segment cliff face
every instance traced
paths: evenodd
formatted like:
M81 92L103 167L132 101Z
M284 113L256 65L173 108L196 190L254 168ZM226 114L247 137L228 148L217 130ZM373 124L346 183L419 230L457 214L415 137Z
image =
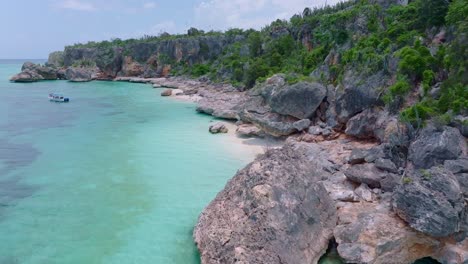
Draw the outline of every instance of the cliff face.
M138 76L149 78L167 76L173 67L179 65L192 66L190 65L205 63L210 60L213 60L220 56L226 46L243 39L241 38L221 36L204 36L180 38L147 42L143 42L131 43L124 46L104 45L99 45L95 47L66 47L63 53L59 52L54 52L49 57L49 64L68 67L75 66L87 65L91 64L97 66L101 72L100 79L112 79L118 76Z

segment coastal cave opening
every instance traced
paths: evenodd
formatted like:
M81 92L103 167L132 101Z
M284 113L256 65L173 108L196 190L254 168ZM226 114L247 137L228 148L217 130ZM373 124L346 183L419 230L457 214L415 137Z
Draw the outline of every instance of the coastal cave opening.
M426 257L415 261L413 264L441 264L440 262L430 257Z
M343 259L339 256L337 249L338 243L337 245L336 241L334 237L329 241L329 244L326 253L319 259L318 264L343 264L345 263Z

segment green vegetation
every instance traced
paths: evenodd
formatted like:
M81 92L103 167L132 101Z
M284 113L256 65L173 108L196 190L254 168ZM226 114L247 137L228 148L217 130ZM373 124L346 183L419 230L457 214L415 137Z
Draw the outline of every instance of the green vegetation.
M468 26L468 2L464 0L415 0L406 5L393 5L389 7L383 7L370 0L354 0L316 9L305 8L302 13L294 15L290 20L276 20L259 31L255 30L231 29L225 32L208 31L192 28L186 34L172 35L164 33L159 36L145 36L139 39L123 40L119 39L75 45L67 48L98 48L104 51L105 61L112 57L115 48L121 48L124 54L132 53L131 47L137 44L152 43L185 39L198 41L198 60L177 61L164 54L159 54L158 65L172 64L173 74L183 74L197 77L205 75L214 81L227 82L247 89L277 73L285 74L287 83L317 80L326 84L343 85L349 75L365 78L378 73L388 81L381 91L381 98L392 111L399 111L402 119L418 127L423 126L426 120L432 118L440 124L449 123L452 115L467 113L468 105L468 53L466 49ZM220 56L213 59L210 40L213 36L228 44L224 47ZM437 96L431 91L436 84L440 89ZM77 62L84 65L89 62Z

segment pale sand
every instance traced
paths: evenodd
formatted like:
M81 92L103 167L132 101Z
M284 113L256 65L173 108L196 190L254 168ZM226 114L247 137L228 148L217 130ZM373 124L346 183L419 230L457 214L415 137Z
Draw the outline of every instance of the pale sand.
M245 157L253 161L255 157L261 154L265 153L266 150L272 148L278 148L282 146L285 140L281 139L278 139L270 137L262 138L243 138L238 136L236 132L237 127L234 121L213 119L213 123L217 122L221 122L226 125L228 129L228 133L224 134L212 135L215 136L224 136L225 138L226 144L223 144L227 151L232 152L237 156ZM173 95L166 97L171 98L176 100L195 103L199 101L202 97L198 95L174 95L178 92L183 91L179 89L173 89ZM160 90L166 89L168 88L154 88ZM206 127L207 133L208 133L209 126Z
M237 155L246 155L252 157L251 162L257 156L261 154L265 153L265 151L271 148L277 148L283 146L284 140L277 139L268 137L266 138L245 138L239 137L236 133L237 126L232 122L224 120L219 120L224 124L225 124L229 131L225 134L221 134L218 136L225 136L226 144L222 147L226 147L227 151L233 152ZM218 122L218 120L214 120L213 123ZM207 134L208 132L208 128L207 126Z

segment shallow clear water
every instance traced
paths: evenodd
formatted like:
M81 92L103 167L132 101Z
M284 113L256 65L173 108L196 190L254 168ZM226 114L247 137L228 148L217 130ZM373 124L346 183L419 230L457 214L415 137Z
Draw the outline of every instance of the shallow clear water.
M111 82L70 83L65 81L54 81L25 84L8 83L8 77L19 71L21 64L17 61L0 61L0 263L199 263L191 234L198 215L235 172L254 158L252 153L239 147L234 152L222 135L212 136L206 131L212 118L195 113L193 104L159 97L160 90L152 89L150 85ZM52 103L47 100L48 92L61 92L72 99L68 104Z

